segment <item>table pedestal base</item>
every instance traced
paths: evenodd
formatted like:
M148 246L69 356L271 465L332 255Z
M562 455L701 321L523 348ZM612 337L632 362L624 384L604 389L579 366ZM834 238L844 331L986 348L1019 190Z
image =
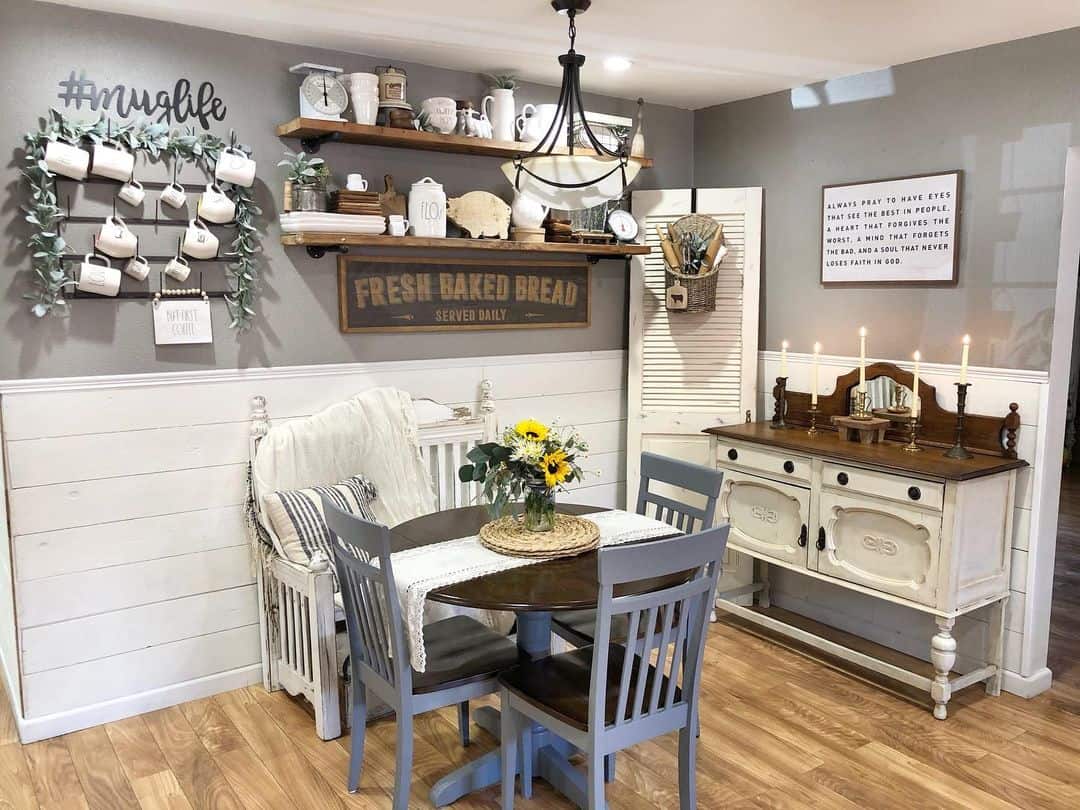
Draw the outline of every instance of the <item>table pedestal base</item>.
M532 778L540 777L582 809L587 806L587 791L586 776L569 762L569 758L579 752L576 747L542 726L535 724L529 729L527 751L519 750L517 774L523 776L521 790L526 799L532 795ZM431 789L429 797L435 808L451 804L468 794L501 782L501 750L496 748L441 778ZM517 643L522 654L535 659L550 654L550 634L551 614L547 612L519 612L517 616ZM475 710L472 718L476 724L501 741L500 710L485 705Z

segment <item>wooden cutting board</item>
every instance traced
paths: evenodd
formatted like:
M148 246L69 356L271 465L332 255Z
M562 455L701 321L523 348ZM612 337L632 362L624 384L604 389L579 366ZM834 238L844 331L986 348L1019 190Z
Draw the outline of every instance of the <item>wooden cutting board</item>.
M384 176L385 191L379 194L379 200L381 204L383 214L388 216L394 214L405 216L407 212L407 200L406 196L395 189L394 182L392 175L388 174Z

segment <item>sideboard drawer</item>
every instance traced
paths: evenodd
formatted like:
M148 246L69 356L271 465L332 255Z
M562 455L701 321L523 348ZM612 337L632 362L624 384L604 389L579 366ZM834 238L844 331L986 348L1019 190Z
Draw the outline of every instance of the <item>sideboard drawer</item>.
M763 450L755 447L737 443L729 443L722 440L718 442L718 462L724 467L736 466L771 476L776 476L801 482L809 483L811 476L811 461L808 457L777 451Z
M901 474L891 474L831 463L825 463L823 467L823 487L839 491L858 493L905 503L925 509L942 510L944 499L944 488L943 484L915 478Z
M810 493L808 489L739 472L726 471L718 504L719 521L731 524L729 545L757 556L764 556L802 567L806 567L809 545Z
M817 572L930 606L935 606L940 554L941 515L855 494L850 496L825 491L821 497L819 507L820 529L815 541Z

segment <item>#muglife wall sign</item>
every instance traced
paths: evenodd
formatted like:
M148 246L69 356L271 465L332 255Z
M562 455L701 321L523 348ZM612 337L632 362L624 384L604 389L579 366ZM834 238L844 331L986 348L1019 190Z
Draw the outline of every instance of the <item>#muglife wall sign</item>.
M957 282L959 201L961 193L961 171L839 185L824 186L822 196L821 279L824 284L862 285L869 284L949 285Z

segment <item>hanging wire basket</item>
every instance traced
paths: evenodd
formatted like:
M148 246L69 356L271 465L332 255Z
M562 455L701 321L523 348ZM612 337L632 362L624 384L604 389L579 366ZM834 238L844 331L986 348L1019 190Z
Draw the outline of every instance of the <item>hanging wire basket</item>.
M713 312L716 307L716 293L719 270L719 263L707 268L699 268L687 263L680 269L675 269L665 262L667 287L672 287L677 283L686 289L687 305L681 310L687 312ZM681 257L681 246L685 244L711 241L720 225L712 217L696 214L682 217L671 224L669 229L676 252Z

